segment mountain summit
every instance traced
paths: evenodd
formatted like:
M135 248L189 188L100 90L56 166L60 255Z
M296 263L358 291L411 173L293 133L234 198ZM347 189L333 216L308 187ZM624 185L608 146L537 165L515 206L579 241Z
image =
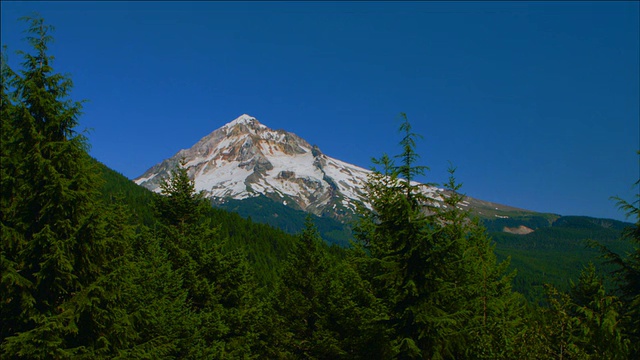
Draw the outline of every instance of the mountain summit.
M181 150L172 157L156 165L133 181L155 192L160 192L160 181L184 159L189 176L194 180L196 189L204 191L207 196L219 201L230 198L241 199L263 195L287 205L319 215L340 218L354 211L358 202L366 203L363 192L363 185L367 178L369 171L360 167L346 163L323 154L317 146L313 146L295 134L281 130L273 130L262 124L254 117L244 114L204 137L189 149Z
M282 130L273 130L258 121L255 117L244 114L203 138L190 148L181 150L171 157L154 166L134 180L137 184L159 193L161 180L180 164L181 159L185 160L188 174L195 183L196 190L204 192L206 196L219 203L223 203L230 199L240 200L252 197L265 196L292 208L345 221L355 212L358 203L369 206L363 190L369 170L332 158L322 153L318 147L309 143L295 134ZM459 205L472 211L483 218L508 218L510 212L529 212L525 210L467 197ZM427 196L435 200L435 207L448 195L447 191L435 187L425 186L423 190Z

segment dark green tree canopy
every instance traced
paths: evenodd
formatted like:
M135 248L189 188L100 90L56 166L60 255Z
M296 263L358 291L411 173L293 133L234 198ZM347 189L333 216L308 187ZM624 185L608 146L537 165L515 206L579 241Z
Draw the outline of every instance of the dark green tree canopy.
M185 164L185 160L181 159L179 167L171 171L170 176L161 182L161 194L165 196L158 198L156 205L156 209L159 218L168 225L183 227L196 225L203 217L208 206L201 193L196 192L194 182L189 178Z
M358 236L370 257L365 256L362 277L370 281L378 298L386 305L388 312L380 321L392 330L390 344L397 358L446 358L515 357L520 330L516 324L519 312L518 297L511 290L510 284L512 276L505 273L507 263L498 264L485 231L468 213L459 209L459 203L464 197L457 192L460 187L455 181L452 170L445 197L441 202L427 197L420 186L409 182L428 168L416 165L415 137L405 114L400 114L403 120L400 129L404 134L401 144L403 151L397 158L403 162L398 167L385 155L376 163L383 167L371 175L367 188L372 210L364 210L357 231Z
M127 246L127 231L115 212L109 212L99 200L100 179L86 151L86 139L75 131L82 108L81 103L69 99L72 83L69 77L55 72L52 67L53 57L47 53L52 27L45 24L43 18L23 18L29 25L27 38L33 53L20 52L24 59L22 71L13 72L4 59L2 66L2 163L3 187L1 205L2 244L0 294L3 300L0 322L2 326L2 354L12 357L16 354L28 358L56 358L84 354L105 354L111 352L110 343L126 342L126 337L117 336L112 327L122 319L117 316L111 300L122 284L118 280Z

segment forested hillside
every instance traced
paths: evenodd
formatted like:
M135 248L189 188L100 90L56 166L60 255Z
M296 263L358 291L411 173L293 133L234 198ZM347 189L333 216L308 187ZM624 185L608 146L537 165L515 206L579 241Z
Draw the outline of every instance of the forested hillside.
M589 241L596 241L606 245L616 252L623 254L633 250L632 244L620 239L621 232L630 224L615 220L573 216L565 216L528 212L509 214L509 218L480 218L480 223L484 226L495 244L495 252L500 260L511 259L509 268L518 272L513 281L514 289L525 296L530 301L539 302L544 300L544 284L551 284L565 291L569 291L571 282L578 278L582 270L590 261L599 265L599 273L604 274L612 269L603 262L597 249L589 246ZM239 200L228 199L222 203L214 203L215 207L238 213L244 218L260 223L268 224L292 234L298 233L304 228L305 212L288 207L263 196ZM334 219L314 217L314 221L323 240L329 243L347 247L354 241L353 222L342 223ZM517 228L524 225L533 231L527 234L514 234L503 231L505 227ZM612 289L613 284L607 281L607 285Z
M486 228L457 206L463 199L452 168L446 188L451 192L444 207L437 207L410 181L424 171L415 152L416 137L406 116L402 114L400 154L396 157L381 156L365 190L373 209L363 210L353 230L354 247L330 247L322 239L310 215L300 233L291 235L212 207L194 187L183 166L177 166L161 183L161 196L133 186L127 179L89 158L86 139L75 131L80 124L82 104L71 99L72 79L55 72L48 48L52 30L41 18L26 18L31 52L23 54L23 69L12 70L2 52L0 200L1 249L0 264L0 351L3 359L99 358L286 359L636 359L640 354L640 223L637 202L618 201L622 209L637 221L620 236L634 247L631 255L618 254L613 243L593 244L610 263L615 290L608 290L594 265L586 266L566 291L545 284L542 305L528 301L512 287L515 276L508 263L497 256ZM579 219L567 219L567 228Z

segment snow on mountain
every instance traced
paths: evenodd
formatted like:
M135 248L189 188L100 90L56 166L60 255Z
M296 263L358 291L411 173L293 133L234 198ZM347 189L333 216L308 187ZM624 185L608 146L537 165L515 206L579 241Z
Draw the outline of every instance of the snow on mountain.
M363 193L363 185L367 178L369 171L360 167L329 157L297 135L281 130L273 130L262 124L255 118L244 114L204 137L189 149L181 150L172 157L156 165L133 181L158 193L161 179L179 164L180 159L184 158L189 176L193 179L197 190L204 191L207 196L219 201L229 198L240 199L261 195L265 195L288 205L320 215L329 215L337 218L354 210L358 202L367 203Z
M349 218L359 203L369 206L364 193L364 185L370 171L325 155L320 150L295 134L282 130L274 130L262 124L254 117L244 114L203 138L190 148L178 151L175 155L152 167L134 181L138 184L159 193L161 180L179 165L181 159L185 159L188 174L194 181L196 189L217 202L223 202L228 199L243 199L264 195L285 205L316 214L341 219ZM462 209L468 209L482 217L508 217L507 212L528 211L521 209L467 197L458 205ZM446 190L425 185L421 190L430 198L436 200L432 205L439 206L448 194Z

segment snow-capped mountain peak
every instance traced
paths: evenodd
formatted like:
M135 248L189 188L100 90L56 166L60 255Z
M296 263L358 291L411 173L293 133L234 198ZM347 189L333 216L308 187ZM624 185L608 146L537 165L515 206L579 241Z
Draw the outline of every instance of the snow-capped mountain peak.
M363 191L370 171L325 155L320 150L295 134L282 130L274 130L259 122L255 117L244 114L204 137L189 149L181 150L171 157L152 167L133 181L151 190L159 192L161 180L180 164L181 159L185 159L188 174L194 181L196 189L203 192L214 201L224 202L228 199L242 199L264 195L285 205L320 215L341 219L350 217L359 203L370 206ZM501 213L508 211L527 211L468 197L458 205L462 209L470 209L481 216L509 217ZM434 200L433 205L438 207L448 195L445 190L430 186L423 186L422 190L426 196Z
M244 125L250 128L255 129L263 129L267 127L260 123L256 118L251 116L247 114L243 114L229 123L225 124L222 128L229 130L239 125Z
M323 154L317 146L313 146L295 134L280 130L273 130L262 124L254 117L244 114L199 140L192 148L181 150L172 157L155 166L133 181L154 191L159 191L160 180L177 166L183 157L186 162L189 176L194 180L196 189L204 191L207 196L219 201L229 198L240 199L263 195L291 206L320 215L329 215L338 218L353 211L358 202L366 203L363 192L363 185L367 178L369 171L357 166L346 163Z

